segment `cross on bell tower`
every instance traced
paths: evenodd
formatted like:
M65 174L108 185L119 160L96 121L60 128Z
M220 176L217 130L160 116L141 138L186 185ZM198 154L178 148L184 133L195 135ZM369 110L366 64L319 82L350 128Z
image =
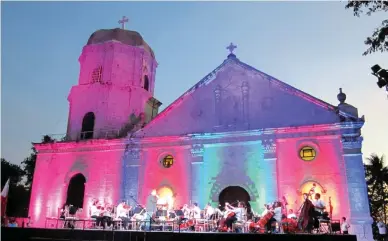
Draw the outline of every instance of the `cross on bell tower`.
M125 16L123 16L121 20L118 21L119 24L121 24L122 29L125 29L125 23L129 22L128 21L128 18Z
M232 43L229 43L231 44L227 47L225 48L229 50L230 54L229 53L228 58L232 57L236 57L234 53L233 52L235 48L236 50L237 46Z

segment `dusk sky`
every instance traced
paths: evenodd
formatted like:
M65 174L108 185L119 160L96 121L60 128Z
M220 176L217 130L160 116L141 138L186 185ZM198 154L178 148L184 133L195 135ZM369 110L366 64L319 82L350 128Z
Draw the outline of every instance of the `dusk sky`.
M118 20L125 15L130 19L126 29L138 31L153 49L158 62L155 97L163 103L163 109L202 78L223 62L228 53L225 48L231 41L239 47L234 51L240 60L280 80L334 105L338 104L337 96L340 86L347 95L347 103L358 107L360 115L365 115L366 121L363 130L364 142L363 151L365 158L374 152L378 154L388 154L388 104L387 93L376 86L376 78L371 75L370 67L376 63L388 69L388 53L376 53L369 56L361 56L366 47L363 42L384 19L384 13L358 18L353 16L353 12L344 8L345 2L162 2L2 2L1 18L2 28L1 36L2 52L1 78L2 84L1 115L1 156L18 165L30 153L31 143L39 141L44 134L66 134L68 115L68 104L67 97L71 87L78 83L79 67L78 58L90 35L98 29L119 27Z

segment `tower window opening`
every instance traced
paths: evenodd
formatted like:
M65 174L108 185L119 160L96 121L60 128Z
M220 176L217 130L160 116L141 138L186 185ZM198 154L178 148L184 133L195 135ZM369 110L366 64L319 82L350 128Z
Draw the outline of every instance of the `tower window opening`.
M145 75L144 78L144 83L143 88L148 91L149 91L149 80L148 75Z
M98 66L100 67L95 68L92 73L92 83L99 82L103 81L102 80L102 66Z
M88 112L84 117L82 122L81 139L91 139L93 138L95 121L95 116L93 112Z

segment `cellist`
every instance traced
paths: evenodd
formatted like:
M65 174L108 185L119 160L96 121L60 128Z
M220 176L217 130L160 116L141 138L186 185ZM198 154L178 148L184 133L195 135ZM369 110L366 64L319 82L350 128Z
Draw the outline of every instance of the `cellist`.
M302 205L301 210L298 221L298 228L301 230L306 231L310 233L312 229L312 226L314 222L314 206L312 202L308 199L308 194L306 193L303 194L304 202Z

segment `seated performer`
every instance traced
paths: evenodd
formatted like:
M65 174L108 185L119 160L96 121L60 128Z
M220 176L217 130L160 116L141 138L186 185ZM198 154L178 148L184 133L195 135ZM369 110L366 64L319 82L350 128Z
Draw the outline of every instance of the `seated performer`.
M212 207L210 203L209 202L205 208L205 219L211 219L214 213L215 213L215 209Z
M292 219L297 219L297 217L295 213L294 214L293 209L289 209L289 215L288 213L287 218Z
M90 209L90 213L91 217L92 218L96 219L96 226L101 226L103 222L103 217L100 216L100 210L97 208L98 202L96 199L92 204Z
M228 232L231 232L232 230L233 223L236 221L243 221L244 209L244 204L241 202L238 203L238 207L236 208L235 208L228 203L226 201L225 205L226 213L230 214L226 217L225 223L228 229Z
M190 211L191 211L188 206L189 205L185 204L184 205L181 209L182 213L183 211L184 217L182 220L182 221L186 220L190 218Z
M316 214L321 216L326 208L325 205L325 203L319 198L321 197L319 193L316 193L313 201L311 202L313 203Z
M193 206L191 210L192 214L192 217L195 219L201 219L201 209L199 208L197 203L193 203Z
M271 210L274 214L272 218L267 222L267 230L270 231L274 231L273 228L272 224L273 222L277 222L280 223L282 218L282 204L280 202L276 201L276 203L275 201Z
M326 207L325 208L325 204L320 198L320 194L318 193L316 193L312 202L314 206L314 227L317 228L319 227L319 223L318 219L323 216L323 213Z
M130 209L129 205L128 208L125 201L122 201L117 207L117 212L116 217L122 220L122 223L125 230L128 228L128 223L130 219L128 218L128 214L130 210Z

